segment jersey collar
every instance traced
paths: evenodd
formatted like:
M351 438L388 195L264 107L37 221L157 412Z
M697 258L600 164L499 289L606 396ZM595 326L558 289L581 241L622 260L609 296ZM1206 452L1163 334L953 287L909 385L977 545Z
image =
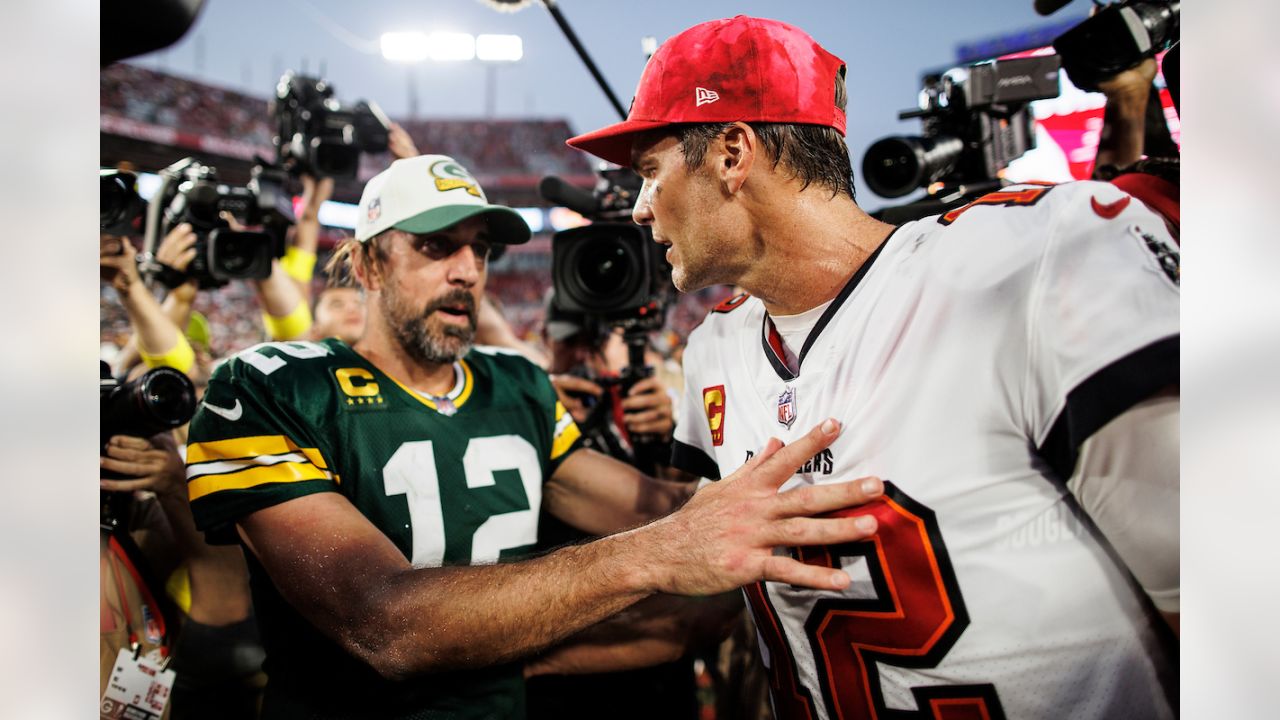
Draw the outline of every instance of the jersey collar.
M783 341L767 311L764 312L761 334L762 346L766 358L777 375L785 382L789 382L797 378L806 356L821 333L867 273L891 238L901 228L895 228L866 259L819 318L807 337L797 357L795 372L784 361Z
M455 382L453 387L446 395L438 396L420 393L407 386L394 377L387 375L390 379L411 397L432 409L443 414L450 415L463 405L470 397L474 388L474 379L472 371L468 363L464 360L459 360L453 364L455 375Z

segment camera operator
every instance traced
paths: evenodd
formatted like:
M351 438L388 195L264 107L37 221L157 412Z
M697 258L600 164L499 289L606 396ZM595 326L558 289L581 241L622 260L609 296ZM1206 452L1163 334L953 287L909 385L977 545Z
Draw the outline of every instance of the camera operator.
M195 529L188 500L183 457L176 436L186 431L184 426L139 438L131 428L119 429L104 410L104 436L111 432L102 449L100 485L104 496L104 531L101 536L103 625L101 634L102 688L106 693L108 677L146 652L162 668L173 657L172 717L180 718L254 716L262 652L250 608L247 569L239 549L210 547ZM140 280L134 247L127 238L102 233L100 241L101 276L115 287L133 328L137 352L143 362L134 366L130 378L149 368L167 367L197 378L207 373L207 363L197 363L196 353L178 325L186 323L195 291L195 281L185 282L167 296L163 307ZM193 256L194 232L179 224L167 236L156 256L182 270ZM120 655L120 650L132 646L139 652L131 660Z
M547 320L544 325L544 340L551 353L549 372L560 398L595 448L633 464L637 459L631 436L643 436L655 447L651 455L658 465L666 466L674 427L674 405L671 391L657 374L638 380L623 397L621 386L611 381L605 388L597 381L617 379L628 363L627 349L619 333L585 316L556 308L553 299L547 304ZM593 409L603 404L603 408L593 417ZM647 360L655 354L649 351Z

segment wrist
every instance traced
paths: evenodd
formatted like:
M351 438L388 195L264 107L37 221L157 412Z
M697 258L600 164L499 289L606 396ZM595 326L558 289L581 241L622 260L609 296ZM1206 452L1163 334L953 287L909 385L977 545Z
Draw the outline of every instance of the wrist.
M623 591L645 595L661 592L663 587L664 566L662 549L665 545L662 539L665 525L669 522L665 517L646 525L605 538L599 542L614 543L613 547L605 548L609 558L619 561L617 574Z

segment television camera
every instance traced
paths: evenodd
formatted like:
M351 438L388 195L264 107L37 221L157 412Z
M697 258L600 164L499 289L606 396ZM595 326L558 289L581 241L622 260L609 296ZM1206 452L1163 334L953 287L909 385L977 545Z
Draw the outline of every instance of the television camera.
M1056 97L1059 93L1059 61L1056 55L991 61L960 67L925 76L918 109L902 111L898 119L920 118L924 129L920 136L890 136L873 143L865 153L862 165L863 177L874 192L883 197L896 198L939 181L966 196L990 190L999 185L998 175L1009 163L1035 146L1034 119L1028 108L1029 101Z
M219 287L235 279L263 279L270 276L273 259L284 255L286 230L294 221L291 200L284 187L285 173L260 162L252 169L251 178L245 187L235 187L219 182L216 169L190 158L186 158L161 171L161 184L148 208L146 250L140 258L142 272L156 277L168 287L175 287L190 278L198 279L201 289ZM153 253L159 239L181 223L189 223L197 236L195 257L184 273L154 261ZM225 211L246 226L261 226L261 230L236 229L222 216Z
M388 149L390 121L376 104L361 100L351 105L344 105L335 98L333 87L325 80L297 74L289 70L278 82L271 112L277 130L273 141L278 151L278 163L294 176L305 173L317 176L353 179L357 176L360 153L381 153Z
M653 241L650 228L632 223L630 217L642 180L628 168L603 169L593 192L588 193L553 176L544 177L539 186L540 194L550 202L567 207L592 220L591 224L557 232L552 238L553 310L559 316L573 317L579 321L586 341L598 347L608 333L621 328L628 351L628 364L617 378L591 378L607 390L616 384L624 398L637 381L652 376L654 369L644 362L649 334L662 328L674 293L670 267L662 247ZM594 406L583 428L584 432L608 418L610 404L602 401ZM659 445L656 438L631 437L638 459Z

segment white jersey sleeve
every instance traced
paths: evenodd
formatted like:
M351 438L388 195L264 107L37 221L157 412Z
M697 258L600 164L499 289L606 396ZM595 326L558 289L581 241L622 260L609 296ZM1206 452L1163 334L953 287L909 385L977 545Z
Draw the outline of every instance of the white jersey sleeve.
M1052 206L1052 223L1031 287L1027 323L1026 419L1029 433L1044 456L1063 478L1069 475L1079 446L1095 431L1133 405L1178 380L1179 291L1178 250L1160 218L1124 192L1107 183L1083 182L1057 186L1045 198Z

